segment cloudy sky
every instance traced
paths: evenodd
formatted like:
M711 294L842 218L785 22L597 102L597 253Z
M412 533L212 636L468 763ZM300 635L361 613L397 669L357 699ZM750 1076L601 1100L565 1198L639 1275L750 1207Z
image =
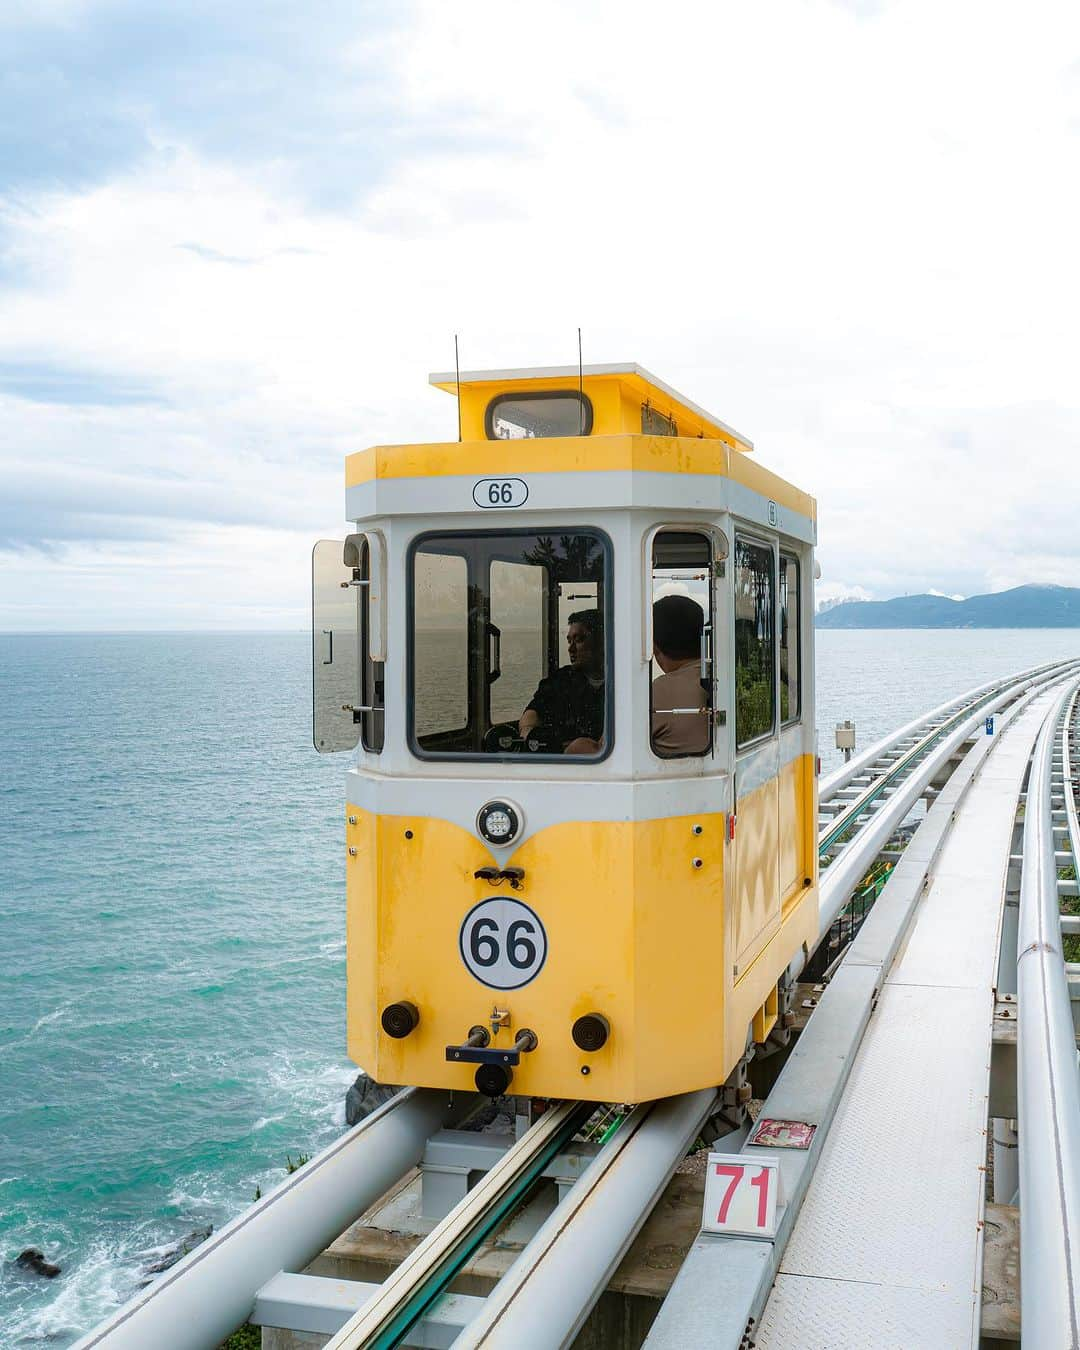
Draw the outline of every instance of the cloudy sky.
M453 437L454 402L425 384L428 371L448 367L457 330L466 367L572 362L580 323L588 361L637 360L754 439L761 459L819 497L821 597L931 590L968 594L1034 581L1079 585L1077 320L1080 315L1080 9L1073 3L946 0L550 1L432 0L5 0L0 7L0 629L306 627L311 540L343 533L342 455L371 442Z

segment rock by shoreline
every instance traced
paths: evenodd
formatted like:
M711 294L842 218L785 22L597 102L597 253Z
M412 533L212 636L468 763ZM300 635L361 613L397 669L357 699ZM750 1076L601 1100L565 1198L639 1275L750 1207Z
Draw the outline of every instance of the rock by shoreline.
M31 1247L23 1250L14 1260L13 1264L19 1268L48 1279L53 1279L61 1274L61 1267L48 1261L40 1249Z

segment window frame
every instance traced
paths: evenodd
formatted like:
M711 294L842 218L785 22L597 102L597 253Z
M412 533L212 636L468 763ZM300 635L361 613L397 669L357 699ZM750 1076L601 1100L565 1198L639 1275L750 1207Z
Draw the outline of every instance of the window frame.
M720 560L715 529L707 524L686 524L655 526L648 531L645 542L648 582L645 620L642 630L650 649L645 664L649 685L649 715L648 738L650 751L654 758L662 762L691 759L708 760L716 751L716 708L718 700L717 631L716 563ZM706 691L706 705L704 712L707 719L708 743L704 750L662 754L655 746L652 725L653 707L652 648L652 609L655 586L655 555L657 539L662 535L675 533L695 535L704 540L708 549L707 582L709 605L706 621L709 638L710 687Z
M576 526L569 527L453 530L444 528L424 531L410 539L406 552L405 582L406 596L406 735L409 752L418 760L441 763L544 764L566 763L581 766L596 765L609 757L614 750L615 732L616 675L614 641L614 552L610 536L597 526ZM423 545L432 540L506 539L510 537L537 537L544 534L590 535L600 543L604 558L603 597L605 668L607 672L603 743L600 753L594 756L536 753L500 753L431 751L421 746L416 733L415 660L415 557ZM470 692L469 706L471 721L473 672L470 665L467 672ZM473 585L468 569L469 561L466 553L467 586Z
M778 710L783 680L780 676L779 660L782 647L780 639L782 619L782 611L779 601L779 574L786 560L795 564L795 594L796 612L795 635L796 669L796 693L797 711L786 718L779 717L780 727L785 728L799 723L802 719L802 562L794 550L785 550L781 544L777 551L777 643L778 675L777 688Z
M776 537L762 536L745 529L738 529L734 533L730 562L731 572L731 588L732 659L730 668L732 673L732 707L734 752L736 756L755 749L779 735L780 725L778 702L779 698L779 651L777 613L778 583L778 551ZM768 729L745 741L739 740L738 693L737 675L738 665L736 575L738 567L738 549L740 541L768 549L772 563L772 582L773 618L771 626L773 647L772 656L772 681L771 722Z
M489 400L485 410L484 419L485 436L488 440L497 441L503 439L496 436L494 432L494 420L497 413L497 405L502 402L526 399L531 400L572 399L578 401L584 412L581 430L570 435L585 436L591 434L594 422L593 405L588 395L576 388L568 388L556 390L536 391L531 390L503 391L495 395ZM526 439L554 439L551 437L536 437Z
M359 594L359 668L361 705L370 707L372 711L360 713L360 744L367 754L380 755L385 747L386 727L386 654L382 640L386 623L381 621L385 587L381 579L385 574L385 560L377 555L378 541L365 533L360 535L359 564L360 580L365 583ZM376 702L376 666L381 667L382 701ZM375 649L383 650L381 659L372 654Z

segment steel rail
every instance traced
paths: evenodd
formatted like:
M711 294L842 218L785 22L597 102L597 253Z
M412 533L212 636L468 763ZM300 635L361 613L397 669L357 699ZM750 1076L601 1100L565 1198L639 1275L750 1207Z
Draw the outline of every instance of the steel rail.
M827 852L838 839L852 828L856 821L884 792L889 785L901 777L939 740L963 719L974 715L977 708L980 716L985 716L986 705L999 693L1013 686L1017 680L1038 678L1068 663L1056 663L1051 666L1038 667L974 691L960 707L931 728L925 735L869 783L859 795L830 821L829 826L819 834L819 855ZM920 719L893 737L890 744L894 745L914 728L920 728L932 723L942 710L938 709Z
M1051 662L989 681L952 698L901 727L891 732L822 779L819 790L819 801L827 802L861 773L870 770L875 762L908 736L919 733L936 718L946 716L963 705L969 704L981 695L1000 689L1019 679L1036 677L1064 663Z
M1043 726L1031 764L1025 811L1017 950L1017 1078L1021 1241L1022 1333L1024 1345L1080 1348L1080 1081L1077 1074L1076 1045L1062 945L1054 838L1051 776L1055 735L1067 702L1072 711L1077 692L1066 687Z
M73 1346L71 1350L146 1350L150 1347L166 1347L170 1350L203 1350L217 1345L248 1319L255 1291L282 1270L299 1270L311 1262L408 1170L420 1162L428 1137L437 1129L463 1121L479 1102L478 1095L410 1088L400 1092L193 1251Z
M987 715L1020 698L1030 691L1037 691L1077 670L1080 663L1070 662L1054 668L1048 673L1042 669L1035 677L1020 676L956 727L948 737L910 767L907 776L885 806L861 825L853 838L821 877L819 895L819 934L813 950L821 943L869 868L896 828L911 811L931 779ZM789 977L797 978L809 958L809 953L798 953L788 968Z
M571 1344L711 1110L717 1094L713 1088L636 1106L486 1299L482 1310L454 1342L454 1350L503 1347L507 1350L554 1350Z
M1078 880L1080 880L1080 819L1077 812L1075 778L1072 762L1073 758L1071 746L1075 728L1076 709L1080 693L1079 687L1069 702L1063 719L1060 746L1063 791L1069 846Z
M546 1167L566 1145L595 1109L594 1103L564 1102L550 1108L501 1158L384 1282L376 1296L369 1301L328 1341L325 1350L387 1350L399 1343L439 1296L476 1249L519 1203Z

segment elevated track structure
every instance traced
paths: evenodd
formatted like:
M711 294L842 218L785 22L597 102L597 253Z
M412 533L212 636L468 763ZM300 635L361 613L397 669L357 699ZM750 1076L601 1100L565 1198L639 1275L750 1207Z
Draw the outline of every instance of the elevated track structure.
M1080 961L1066 959L1080 943L1078 780L1080 776L1080 661L1050 664L974 688L904 726L820 781L820 930L791 964L778 1026L722 1086L619 1110L597 1140L585 1129L595 1104L556 1103L509 1138L461 1131L481 1097L406 1088L181 1261L79 1342L75 1350L211 1350L245 1320L263 1326L266 1346L323 1345L339 1350L405 1345L521 1349L587 1344L586 1321L690 1146L701 1136L729 1153L778 1159L781 1195L774 1234L764 1237L702 1231L688 1249L644 1341L649 1349L978 1346L984 1336L983 1271L988 1204L1019 1217L1023 1302L1015 1341L1033 1349L1080 1346L1080 1101L1076 1041L1080 1012ZM382 1284L304 1273L322 1251L420 1166L429 1232ZM520 1253L486 1296L454 1289L471 1255L512 1219L545 1179L556 1194ZM747 1109L755 1058L772 1063L757 1119L800 1126L799 1148L759 1142ZM849 908L875 864L889 872L873 904L854 919Z

